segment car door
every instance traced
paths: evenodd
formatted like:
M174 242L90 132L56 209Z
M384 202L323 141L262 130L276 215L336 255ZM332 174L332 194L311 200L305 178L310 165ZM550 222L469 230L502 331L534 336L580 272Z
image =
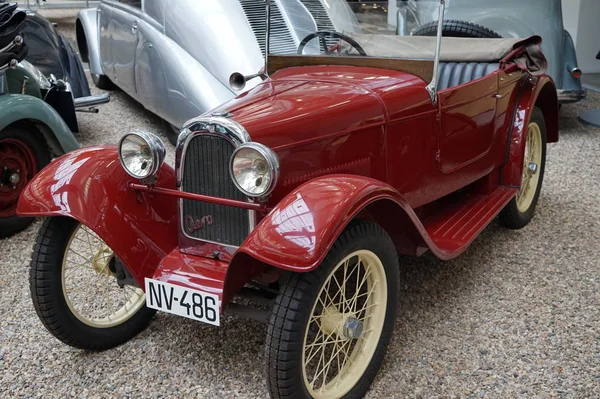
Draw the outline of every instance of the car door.
M484 157L489 151L494 141L495 133L495 120L498 91L498 74L492 74L479 79L439 91L440 125L438 143L438 164L441 171L446 174L451 173L463 168ZM485 166L478 163L477 171Z
M112 3L111 18L109 29L111 32L111 40L112 62L115 83L128 94L133 95L136 93L135 79L135 64L136 50L138 43L138 27L139 22L142 17L142 0L113 0L107 3Z

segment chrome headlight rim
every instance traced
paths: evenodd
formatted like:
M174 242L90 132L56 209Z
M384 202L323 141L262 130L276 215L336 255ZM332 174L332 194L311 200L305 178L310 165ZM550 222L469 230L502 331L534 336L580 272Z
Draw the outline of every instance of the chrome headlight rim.
M152 133L141 130L135 129L122 136L118 144L118 155L120 163L123 168L128 175L138 180L145 181L154 179L156 175L164 163L166 155L166 148L163 141L159 137ZM148 145L152 159L152 163L151 167L146 175L140 176L133 173L130 170L126 165L122 155L122 149L123 143L131 136L136 136L140 138Z
M237 147L231 156L229 167L230 176L236 187L243 193L249 197L254 198L261 198L266 197L273 192L279 179L280 170L279 159L276 153L265 145L254 142L248 142ZM240 151L249 149L259 153L265 161L269 169L268 171L270 175L270 182L268 187L263 193L253 193L248 191L241 186L234 175L233 167L236 157Z

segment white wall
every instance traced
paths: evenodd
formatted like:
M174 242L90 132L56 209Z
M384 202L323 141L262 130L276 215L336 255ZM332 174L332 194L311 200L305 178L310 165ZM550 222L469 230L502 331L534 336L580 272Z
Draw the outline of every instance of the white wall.
M584 73L600 73L600 60L596 60L596 56L600 51L600 1L596 0L581 0L576 46L579 65Z
M600 60L596 60L596 56L600 51L600 0L562 0L564 24L566 29L571 33L575 42L579 66L584 73L600 73Z
M562 0L562 5L564 25L566 30L571 34L576 44L577 38L579 23L579 11L580 13L581 0Z

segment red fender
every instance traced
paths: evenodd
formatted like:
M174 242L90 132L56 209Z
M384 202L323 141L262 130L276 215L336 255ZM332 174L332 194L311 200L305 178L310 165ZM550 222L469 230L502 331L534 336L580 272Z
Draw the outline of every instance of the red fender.
M507 159L505 164L502 169L502 184L511 187L520 188L521 183L525 143L525 137L533 109L537 106L542 110L545 118L547 133L547 139L548 143L556 142L559 140L558 117L558 104L556 88L551 78L545 75L539 78L529 78L528 82L524 85L520 99L515 111L513 127L507 149Z
M177 217L176 198L134 192L128 188L128 183L135 180L126 173L120 164L115 146L97 147L77 150L63 156L52 162L32 179L21 195L17 211L20 216L64 216L74 218L94 231L108 244L127 267L140 286L144 288L144 277L151 276L161 260L177 246ZM169 165L163 165L158 175L157 186L170 188L175 187L175 172Z
M378 180L354 175L330 175L312 180L298 187L284 198L259 224L240 247L232 260L232 264L236 263L238 254L244 253L261 262L283 269L299 272L308 272L316 268L322 261L337 238L350 221L362 210L379 200L390 200L397 205L393 210L407 215L413 227L417 229L421 240L435 253L445 258L431 241L419 219L403 197L392 187Z

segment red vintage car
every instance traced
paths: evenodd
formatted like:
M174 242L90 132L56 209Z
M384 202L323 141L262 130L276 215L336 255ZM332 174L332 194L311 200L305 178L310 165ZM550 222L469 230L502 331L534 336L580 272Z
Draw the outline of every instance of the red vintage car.
M398 300L399 270L398 254L419 256L428 251L445 260L459 256L498 214L501 224L516 230L531 222L542 185L547 143L558 141L556 87L544 72L545 60L539 49L540 39L482 39L402 37L381 33L317 31L315 27L299 44L298 55L268 55L262 83L209 113L186 123L178 139L175 170L164 163L165 148L159 137L138 130L125 135L117 146L86 147L57 159L36 176L21 196L18 211L21 216L46 216L35 247L31 269L31 287L34 306L47 329L64 343L82 349L103 350L122 344L144 329L158 310L219 326L223 311L267 322L266 369L269 392L273 398L351 398L364 396L378 371L392 333ZM268 14L280 17L285 2L272 2ZM231 86L240 89L248 79L234 73Z

